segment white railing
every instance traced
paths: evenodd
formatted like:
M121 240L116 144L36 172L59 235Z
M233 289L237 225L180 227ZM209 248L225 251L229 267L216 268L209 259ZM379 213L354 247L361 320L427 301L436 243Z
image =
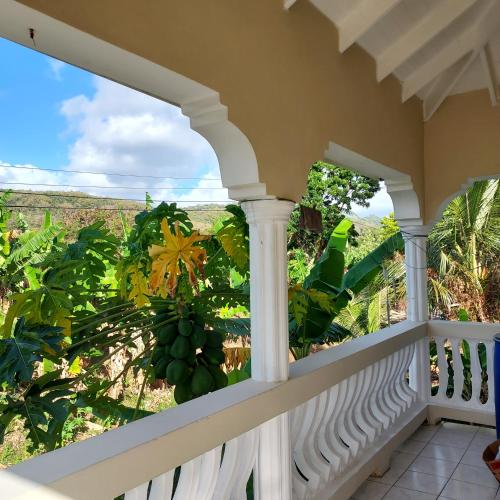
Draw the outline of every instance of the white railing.
M167 499L244 499L259 447L260 425L277 416L289 413L294 466L292 471L294 498L349 497L374 469L378 461L412 433L425 420L425 406L408 386L407 373L415 344L427 334L425 323L404 322L379 332L316 354L292 364L289 380L283 383L266 383L249 380L90 439L27 461L0 473L0 486L29 480L29 494L37 495L30 487L46 487L69 498L110 500L125 492L126 500ZM10 498L2 489L2 498Z
M494 334L500 333L500 324L494 324L467 322L428 321L428 332L431 354L437 357L435 365L431 367L431 377L438 378L438 389L434 388L433 393L429 397L430 406L429 411L430 419L451 418L478 423L494 425L494 385L493 366ZM434 386L437 381L433 380Z

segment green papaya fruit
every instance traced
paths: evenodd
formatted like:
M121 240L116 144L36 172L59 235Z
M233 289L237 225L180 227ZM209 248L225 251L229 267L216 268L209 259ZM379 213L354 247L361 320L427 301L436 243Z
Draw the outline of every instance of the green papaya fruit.
M224 352L220 349L214 348L207 348L203 349L203 355L208 362L213 365L219 365L225 362L225 356Z
M179 359L175 359L168 364L166 371L166 375L168 382L172 385L176 385L183 382L189 378L190 372L188 364L184 361Z
M186 358L184 358L184 360L188 365L193 366L196 364L196 352L193 350L191 350Z
M166 344L170 344L174 341L178 334L177 330L177 326L174 324L168 324L162 326L157 329L155 333L161 343Z
M162 348L159 346L157 346L153 351L151 359L152 364L155 365L157 364L164 355L163 348Z
M177 404L181 404L190 400L194 398L191 388L191 381L187 380L186 382L176 385L174 391L174 398Z
M183 359L187 357L191 351L190 341L185 337L179 335L175 340L172 345L170 349L169 354L173 357L177 359Z
M206 343L207 335L204 329L198 325L195 325L193 332L190 338L191 345L196 349L198 348L202 348L205 344Z
M179 320L178 327L178 332L182 335L186 337L190 336L192 332L193 328L192 323L190 320L183 318Z
M224 333L214 330L211 331L208 331L207 335L206 344L209 347L217 348L220 347L225 339Z
M224 371L222 370L217 366L209 365L207 368L214 380L216 389L220 389L226 387L228 384L228 378Z
M191 381L191 390L194 396L200 396L206 394L215 388L215 383L213 378L208 369L201 365L200 365L195 368Z
M167 363L167 359L163 358L161 358L155 366L154 369L154 374L157 379L164 379L166 376Z

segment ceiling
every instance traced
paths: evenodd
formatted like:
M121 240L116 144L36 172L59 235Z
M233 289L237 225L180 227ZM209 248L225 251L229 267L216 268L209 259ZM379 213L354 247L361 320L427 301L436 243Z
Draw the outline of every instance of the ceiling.
M377 80L381 81L391 73L401 81L403 102L415 95L423 100L424 120L429 119L449 95L487 88L493 106L500 100L499 84L500 78L500 0L308 0L336 25L339 33L339 50L344 53L356 42L375 59ZM285 8L291 8L298 0L285 0Z

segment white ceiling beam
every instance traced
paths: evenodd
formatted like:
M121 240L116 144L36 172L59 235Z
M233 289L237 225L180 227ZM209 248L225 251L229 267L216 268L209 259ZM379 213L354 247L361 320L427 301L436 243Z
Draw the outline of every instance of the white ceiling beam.
M478 0L441 0L436 6L427 13L423 19L418 22L389 46L376 58L377 72L377 80L380 81L394 71L415 53L423 47L431 40L474 4Z
M402 0L362 0L357 6L352 9L343 19L338 22L339 40L339 48L340 52L344 52L368 31L374 25Z
M464 56L462 61L457 62L454 66L450 68L439 77L438 80L444 78L443 84L439 85L437 81L429 95L424 101L423 105L424 121L428 121L450 93L461 78L474 62L478 56L478 51L472 51L468 56Z
M408 78L403 81L402 88L402 101L404 102L416 94L427 84L433 80L441 73L450 67L471 51L480 49L487 41L500 22L500 0L492 0L485 5L482 13L479 18L478 22L466 29L459 35L451 41L433 57L414 71Z
M499 98L499 89L497 77L491 56L488 44L480 50L479 54L483 70L487 87L490 95L490 99L493 106L497 105Z
M285 10L289 10L297 1L298 0L284 0L284 8Z

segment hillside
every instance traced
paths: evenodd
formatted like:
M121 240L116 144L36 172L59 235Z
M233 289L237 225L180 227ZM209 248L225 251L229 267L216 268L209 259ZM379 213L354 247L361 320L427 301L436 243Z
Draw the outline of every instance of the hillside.
M108 228L117 235L122 233L122 214L128 225L132 225L135 215L145 209L145 203L126 200L121 201L100 197L96 197L80 192L71 192L71 197L65 192L56 192L24 191L17 192L12 190L7 206L11 207L14 215L10 223L11 227L17 224L17 214L21 212L29 227L35 228L41 225L45 211L49 210L55 221L62 222L68 230L68 235L70 239L74 237L79 228L99 220L105 220ZM221 205L205 204L192 206L182 207L189 211L191 219L195 227L203 233L208 233L216 220L227 215Z

